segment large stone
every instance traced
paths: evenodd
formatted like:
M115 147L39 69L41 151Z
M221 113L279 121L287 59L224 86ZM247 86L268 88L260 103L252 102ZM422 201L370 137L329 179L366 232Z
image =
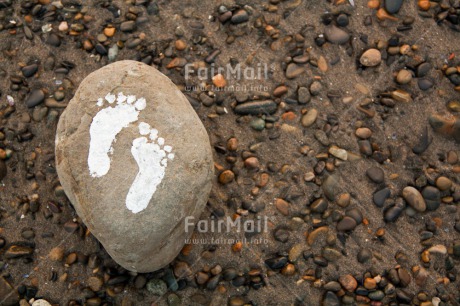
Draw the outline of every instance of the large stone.
M426 203L422 195L418 190L411 186L408 186L404 188L402 193L403 197L409 205L417 211L422 212L426 211Z
M175 258L193 231L193 225L186 227L186 223L196 223L207 201L212 184L213 170L212 152L207 133L187 99L167 77L152 67L136 61L120 61L104 67L88 75L81 83L75 95L61 116L56 134L56 158L57 170L62 186L79 215L90 230L116 262L130 271L149 272L162 268Z

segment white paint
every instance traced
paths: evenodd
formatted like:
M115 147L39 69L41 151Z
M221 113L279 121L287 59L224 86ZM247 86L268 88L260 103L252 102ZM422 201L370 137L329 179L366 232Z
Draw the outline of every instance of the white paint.
M89 172L92 177L101 177L107 174L110 169L111 160L109 155L114 153L113 145L119 132L130 124L137 121L139 116L140 111L146 108L146 100L142 98L137 99L136 96L130 95L126 96L121 92L116 95L109 93L103 98L99 98L96 103L99 107L104 105L104 99L110 104L117 102L114 106L108 106L100 110L93 119L90 128L90 145L88 159ZM158 136L158 131L147 123L141 121L138 126L141 137L134 139L132 145L131 152L138 166L139 170L130 188L126 197L126 207L134 213L138 213L147 207L158 186L164 177L168 159L173 160L175 155L172 152L173 148L169 145L165 145L165 139Z
M144 122L141 122L139 125L139 131L141 135L147 135L149 134L151 129L150 125Z
M107 101L107 102L111 104L115 102L116 96L112 94L108 93L105 98Z
M153 195L156 191L157 187L161 182L164 176L167 165L167 160L175 156L171 153L167 154L166 150L162 147L164 142L164 138L158 138L157 144L153 138L151 142L145 137L140 137L135 139L134 139L131 150L133 156L139 167L139 171L135 179L128 192L126 199L126 207L134 213L137 213L145 209L148 205ZM144 130L147 126L150 127L147 123L141 122L139 125L139 131L141 135L146 135L150 133L157 136L158 132L155 128L149 131ZM171 146L167 147L172 150ZM162 143L159 142L163 139Z
M110 168L110 161L109 153L113 153L112 143L116 140L116 136L121 130L129 125L129 124L138 120L138 116L141 109L133 105L122 102L113 107L109 106L99 111L93 119L90 128L90 145L88 159L88 164L91 177L100 177L106 175ZM111 104L115 102L116 96L110 93L106 95L105 100ZM101 99L98 99L97 105L100 106ZM145 104L145 99L142 98L138 100L143 99Z

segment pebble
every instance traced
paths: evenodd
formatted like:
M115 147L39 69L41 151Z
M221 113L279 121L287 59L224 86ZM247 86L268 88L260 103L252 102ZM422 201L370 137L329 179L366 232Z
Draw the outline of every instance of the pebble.
M235 24L237 24L241 23L246 22L249 20L249 16L247 12L243 9L241 9L232 14L231 21L231 22Z
M337 25L342 26L340 27L345 27L349 24L349 20L347 15L343 13L341 14L339 14L336 19Z
M417 82L418 85L420 89L424 91L430 89L434 85L433 81L427 78L419 78Z
M116 31L116 28L112 27L106 27L103 32L106 37L113 37Z
M320 94L322 90L322 84L318 81L314 81L310 86L310 93L314 96L316 96Z
M344 275L340 276L338 280L342 287L349 292L354 292L357 287L358 284L356 280L352 275L348 274L346 275Z
M39 300L35 300L32 304L32 306L52 306L52 304L47 301L43 299L37 299Z
M275 257L265 260L265 263L270 269L275 270L283 268L287 263L288 262L287 258L283 256L278 256L280 257Z
M416 73L417 77L425 77L431 69L431 64L425 62L421 64L416 68Z
M344 160L344 161L348 159L348 155L347 151L343 149L336 146L331 146L328 151L330 154L339 159Z
M328 207L328 201L322 198L320 198L316 200L311 204L310 209L315 213L324 213Z
M235 177L233 171L229 170L225 170L220 174L218 179L219 181L219 183L224 184L224 185L229 183L233 181Z
M294 63L290 63L287 67L285 72L286 78L291 79L295 78L305 72L305 68L302 66L298 65Z
M322 306L340 306L341 304L338 297L337 296L334 292L328 291L324 294L322 301Z
M262 131L265 127L265 120L264 120L261 118L255 118L257 119L253 119L250 124L251 128L255 129L253 130Z
M121 23L120 28L121 31L124 32L130 32L136 29L136 25L135 21L130 20L132 21L130 21L126 21Z
M360 58L360 63L364 66L368 67L372 67L376 66L380 64L382 59L380 51L376 49L372 48L364 52Z
M181 300L179 296L173 293L170 293L167 298L168 306L178 306L182 305L182 304Z
M343 193L341 194L340 194L337 200L337 205L344 208L348 206L350 203L351 198L349 193Z
M395 14L398 13L403 3L403 0L385 0L385 8L387 12L391 14Z
M22 73L26 78L31 77L38 71L38 66L37 64L34 64L26 66L21 69Z
M153 295L162 296L167 293L167 286L165 282L163 280L157 279L154 278L154 279L149 280L146 285L146 287L147 291Z
M371 137L372 135L372 131L368 128L358 128L355 132L355 134L358 138L363 139L367 139Z
M452 181L448 178L444 176L441 176L436 179L436 185L441 191L445 191L450 189L452 186Z
M17 245L11 245L6 251L4 254L4 258L9 259L22 257L27 256L32 254L34 250L30 247Z
M100 291L103 285L103 281L100 277L94 276L92 276L88 279L87 283L90 288L95 292Z
M378 207L383 207L386 200L387 199L390 197L391 193L390 189L389 188L385 188L378 191L373 194L373 200L374 204Z
M36 90L32 90L28 97L26 98L25 103L27 106L27 107L31 108L43 102L45 98L45 94L44 94L43 90L39 89L34 89Z
M366 171L366 175L367 175L369 179L375 183L379 184L384 182L384 172L381 168L377 167L371 167Z
M309 127L314 124L316 120L318 115L318 111L314 108L309 110L304 114L301 119L301 123L303 127Z
M275 201L275 206L278 210L281 213L286 216L290 215L289 214L289 203L284 200L280 198L277 198Z
M272 114L276 111L277 107L277 105L274 101L270 100L266 100L264 101L255 101L243 103L236 106L234 110L236 114L243 115L251 115L268 114Z
M339 183L338 179L335 175L331 175L326 178L322 185L322 189L326 197L331 201L335 201L335 200L339 193Z
M403 69L398 72L396 79L399 84L407 84L411 82L412 78L412 73L409 71L405 69Z
M311 98L310 92L308 88L304 87L299 87L298 92L298 99L299 103L304 104L310 102Z
M416 211L423 212L426 210L426 204L424 199L419 191L413 187L409 186L408 186L404 188L402 193L403 197L409 205L410 206L416 210Z
M339 28L334 25L333 25L326 27L325 32L324 34L326 39L330 42L334 44L344 44L348 42L350 38L350 36L347 32L342 29Z
M342 220L337 223L337 230L340 231L351 231L356 228L357 224L356 220L351 217L347 216L345 216Z

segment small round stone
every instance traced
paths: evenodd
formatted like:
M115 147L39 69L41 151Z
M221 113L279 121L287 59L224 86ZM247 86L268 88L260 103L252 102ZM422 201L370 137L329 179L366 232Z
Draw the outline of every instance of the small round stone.
M403 69L399 71L397 75L396 80L399 84L407 84L411 82L412 78L412 74L410 71Z
M443 191L448 190L452 187L452 182L449 178L442 176L440 177L438 177L436 181L436 185L439 189Z
M371 48L373 49L368 49L368 50L364 52L360 59L360 63L364 66L369 67L373 67L379 65L381 61L381 54L379 50L375 49Z
M381 168L377 167L371 167L366 171L366 175L367 175L369 179L375 183L382 183L384 180L384 172Z
M229 170L225 170L220 174L218 179L220 184L227 184L233 181L235 176L233 172L234 171Z

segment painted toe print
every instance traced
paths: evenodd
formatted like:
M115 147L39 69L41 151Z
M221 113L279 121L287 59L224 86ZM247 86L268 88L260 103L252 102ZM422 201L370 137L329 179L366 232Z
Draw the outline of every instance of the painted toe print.
M113 153L113 144L116 139L117 134L131 123L137 121L139 114L146 106L146 102L144 98L137 99L135 96L126 96L122 93L118 93L118 97L110 93L105 96L105 99L100 98L97 103L98 106L102 106L107 103L110 105L100 110L93 119L90 129L90 145L88 159L88 163L90 175L94 177L101 177L107 174L110 168L111 159L109 155Z
M90 129L90 145L88 159L89 172L92 177L101 177L107 174L110 169L111 157L114 153L113 144L116 140L116 135L130 124L138 121L139 114L146 106L146 102L144 98L138 98L132 95L125 96L122 92L117 95L108 93L104 98L97 99L97 106L103 106L108 103L108 106L100 110L93 119ZM158 131L145 122L140 122L139 127L140 137L133 140L131 151L132 155L138 166L139 171L126 196L126 207L134 213L138 213L146 208L157 188L164 176L168 160L172 160L175 157L171 146L165 144L165 139L158 136Z
M126 200L126 207L134 213L137 213L145 209L148 205L159 184L160 184L164 176L168 161L174 159L174 153L172 153L172 147L166 144L164 139L158 136L158 130L151 128L148 123L141 122L139 125L139 131L142 137L134 139L131 150L132 154L138 165L139 171L134 181L129 190Z

